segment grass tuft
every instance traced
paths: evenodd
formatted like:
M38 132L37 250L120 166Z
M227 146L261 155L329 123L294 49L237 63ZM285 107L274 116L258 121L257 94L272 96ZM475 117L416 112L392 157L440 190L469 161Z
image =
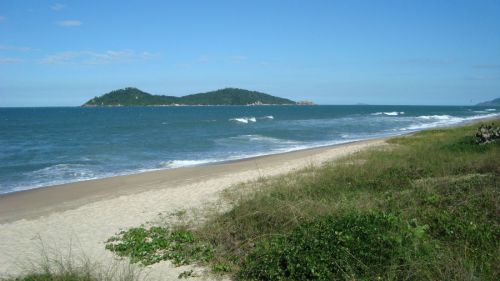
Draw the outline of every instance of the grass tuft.
M73 254L65 255L49 255L43 251L41 259L35 261L31 261L24 266L24 274L14 277L0 279L3 281L126 281L145 280L138 269L128 264L120 263L116 263L106 266L92 261L85 257L76 258Z

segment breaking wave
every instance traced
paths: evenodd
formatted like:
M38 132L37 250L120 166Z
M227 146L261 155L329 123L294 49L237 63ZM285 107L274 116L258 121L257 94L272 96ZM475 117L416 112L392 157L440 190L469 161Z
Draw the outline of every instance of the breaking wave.
M373 113L370 115L378 116L382 115L389 116L394 116L403 115L406 113L404 112L399 112L393 111L395 112L379 112Z
M84 164L76 164L62 163L60 164L56 164L40 169L30 172L23 173L25 174L23 175L29 178L29 182L21 185L15 185L12 187L12 191L19 191L44 186L63 184L73 182L95 179L102 177L111 176L107 174L97 175L93 169ZM0 194L3 193L1 189L0 190Z
M500 116L500 114L494 113L478 115L467 117L459 117L447 115L426 115L418 116L413 124L407 127L401 128L400 131L429 129L430 128L442 127L447 126L459 124L469 121L480 119L493 117Z
M160 168L165 168L170 169L183 167L196 166L211 163L223 161L222 159L203 159L199 160L173 160L165 161L160 163Z
M228 120L231 121L244 124L253 123L257 122L257 120L273 120L274 118L274 116L270 115L266 116L260 117L242 117L232 118Z
M254 117L241 117L237 118L232 118L228 120L233 121L234 121L234 122L247 124L250 123L254 123L256 122L256 118Z

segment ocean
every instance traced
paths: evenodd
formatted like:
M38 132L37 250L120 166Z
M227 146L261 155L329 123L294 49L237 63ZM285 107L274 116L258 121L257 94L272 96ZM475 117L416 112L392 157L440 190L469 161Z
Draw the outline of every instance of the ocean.
M0 108L0 194L52 185L140 172L205 164L343 143L372 138L402 134L419 130L460 124L470 120L500 115L500 107L434 106L362 106L193 106L171 107L120 107L98 108L62 107L42 108Z

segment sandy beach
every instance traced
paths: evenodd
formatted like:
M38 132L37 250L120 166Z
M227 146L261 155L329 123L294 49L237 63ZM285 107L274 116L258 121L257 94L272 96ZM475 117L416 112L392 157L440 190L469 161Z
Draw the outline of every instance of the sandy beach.
M384 145L385 139L381 138L333 146L298 151L217 164L158 171L79 182L18 192L0 196L0 265L0 277L22 273L26 260L36 260L43 251L64 255L70 252L75 257L84 256L90 260L106 265L117 264L116 257L104 248L104 242L118 231L158 219L159 214L170 214L179 210L199 208L218 200L220 192L238 183L285 173L312 165L316 165L343 157L369 147ZM166 263L160 263L143 269L144 273L150 279L176 280L185 267L176 268Z

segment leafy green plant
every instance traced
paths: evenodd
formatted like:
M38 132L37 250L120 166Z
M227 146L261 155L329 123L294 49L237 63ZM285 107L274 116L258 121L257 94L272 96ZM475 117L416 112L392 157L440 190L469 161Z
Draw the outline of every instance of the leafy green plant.
M212 271L216 273L224 273L231 272L232 270L231 266L229 264L221 262L218 262L212 265Z
M201 243L193 232L186 230L178 230L170 231L166 228L156 226L148 228L133 228L122 232L108 240L105 248L112 251L118 255L130 257L132 263L140 263L144 265L148 265L156 263L163 260L170 260L176 265L182 265L194 262L205 262L211 259L212 255L212 247L207 244Z

